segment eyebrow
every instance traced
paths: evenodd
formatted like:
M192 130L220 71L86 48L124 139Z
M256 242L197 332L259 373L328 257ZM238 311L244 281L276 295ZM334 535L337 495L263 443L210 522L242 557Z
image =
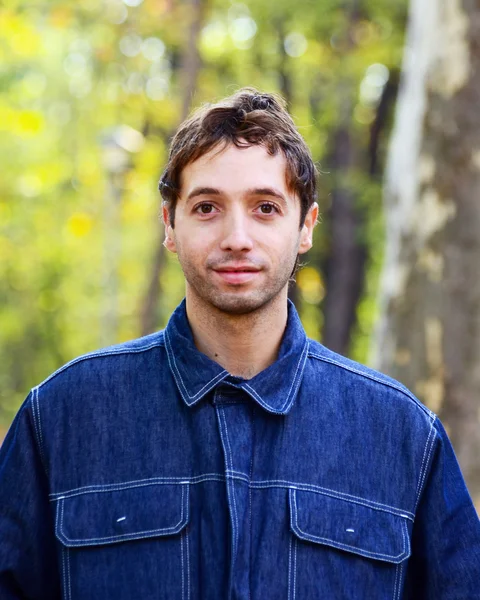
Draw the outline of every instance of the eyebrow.
M269 187L263 187L259 188L250 188L245 191L244 196L267 196L276 198L285 203L287 202L285 196L277 189ZM223 195L223 192L217 188L209 187L196 187L188 195L186 199L188 201L196 197L205 195L214 196L219 196Z

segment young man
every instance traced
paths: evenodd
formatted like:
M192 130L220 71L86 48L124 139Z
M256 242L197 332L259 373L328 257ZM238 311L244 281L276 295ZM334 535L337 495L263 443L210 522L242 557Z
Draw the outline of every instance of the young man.
M480 598L480 525L445 431L436 417L399 383L333 353L306 337L295 308L287 301L287 286L299 256L310 248L318 210L315 201L315 169L309 151L279 99L271 95L243 89L232 97L196 112L177 132L160 186L165 203L166 247L177 254L186 278L186 299L173 314L164 331L75 359L32 390L18 414L2 448L0 458L0 599L134 600L255 599L461 600Z

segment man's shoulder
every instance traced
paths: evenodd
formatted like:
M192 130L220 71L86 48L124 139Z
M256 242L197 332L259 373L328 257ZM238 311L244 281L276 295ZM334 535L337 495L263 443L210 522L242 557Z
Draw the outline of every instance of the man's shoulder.
M372 402L378 401L383 402L390 400L394 402L396 407L402 406L407 409L420 414L431 423L437 416L429 409L403 384L391 377L378 371L330 350L315 340L309 339L309 348L308 355L313 373L324 380L326 378L342 388L355 389L358 398L367 398Z
M158 357L149 356L156 350L164 348L164 329L152 334L95 350L76 357L55 371L37 386L40 389L49 387L57 383L66 382L70 385L98 376L101 372L103 377L108 377L110 373L120 376L123 371L133 368L140 362L144 362L150 359L158 361Z

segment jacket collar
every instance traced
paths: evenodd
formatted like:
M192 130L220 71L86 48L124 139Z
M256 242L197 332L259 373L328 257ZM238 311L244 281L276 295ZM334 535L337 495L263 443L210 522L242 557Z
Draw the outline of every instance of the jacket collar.
M222 382L232 387L242 389L255 401L267 411L276 414L288 414L296 397L302 378L308 350L308 340L294 305L289 300L287 324L276 362L248 381L231 375L217 363L210 359L196 348L186 314L186 304L184 299L172 315L165 330L166 349L170 368L182 398L189 407L196 404L209 392Z

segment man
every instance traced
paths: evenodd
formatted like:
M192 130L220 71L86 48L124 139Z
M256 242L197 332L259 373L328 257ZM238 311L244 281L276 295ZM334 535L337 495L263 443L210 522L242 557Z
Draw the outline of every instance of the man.
M117 600L182 599L400 599L463 600L480 598L480 525L445 431L436 417L399 383L335 354L306 337L295 308L287 300L288 283L299 256L310 248L318 210L315 200L315 168L308 150L279 98L246 89L215 105L204 107L182 125L172 143L168 164L161 180L167 248L177 254L186 278L186 299L173 314L164 331L75 359L32 390L19 412L0 452L0 598Z

